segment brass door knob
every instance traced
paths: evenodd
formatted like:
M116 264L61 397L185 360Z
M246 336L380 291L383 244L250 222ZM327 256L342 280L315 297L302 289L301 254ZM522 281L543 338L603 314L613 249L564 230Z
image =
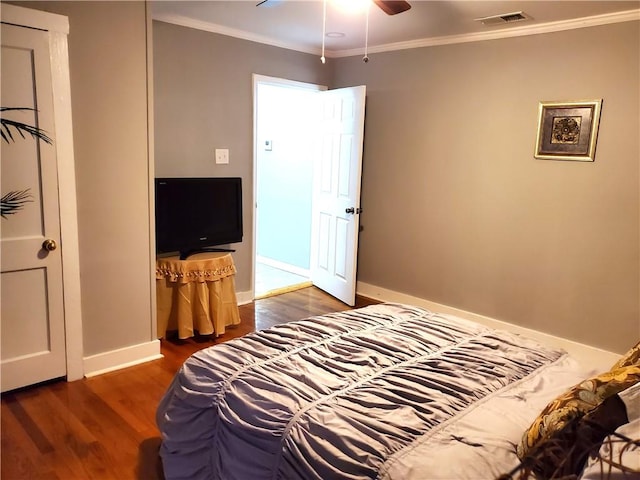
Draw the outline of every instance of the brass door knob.
M55 240L51 239L48 239L43 242L42 247L45 250L49 251L53 251L57 248L57 244Z

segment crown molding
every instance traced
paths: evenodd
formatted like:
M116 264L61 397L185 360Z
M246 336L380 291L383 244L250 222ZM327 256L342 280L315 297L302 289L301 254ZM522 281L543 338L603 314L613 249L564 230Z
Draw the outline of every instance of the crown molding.
M557 32L581 28L633 21L640 21L640 9L626 11L568 20L499 30L495 31L427 38L404 42L400 42L377 46L368 46L368 53L379 53L391 51L453 44L475 42L525 36ZM336 51L331 52L331 57L345 57L363 54L364 48Z
M475 33L426 38L404 42L400 42L368 47L368 53L380 53L392 51L444 45L484 41L549 33L631 21L640 21L640 9L626 11L568 20ZM164 14L154 14L152 19L168 23L224 35L277 47L315 55L321 55L320 49L301 47L297 45L279 41L272 38L237 29L231 28L178 15ZM343 50L333 50L324 52L327 58L335 58L362 55L364 48Z
M321 53L320 49L310 48L305 48L297 45L279 41L273 38L261 35L208 22L197 20L191 18L178 15L168 14L162 14L153 14L153 19L158 21L205 31L259 43L309 54L320 55Z

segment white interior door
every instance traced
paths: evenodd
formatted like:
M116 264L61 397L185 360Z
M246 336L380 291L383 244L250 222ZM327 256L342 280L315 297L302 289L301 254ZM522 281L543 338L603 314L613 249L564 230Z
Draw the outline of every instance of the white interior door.
M322 133L318 159L315 163L312 222L311 261L311 278L314 284L352 307L355 303L358 238L359 230L360 191L364 129L366 86L358 86L317 93L322 102L320 128Z
M13 141L1 141L1 189L3 198L11 192L24 192L23 200L11 214L5 210L1 223L1 286L0 335L1 387L4 391L66 375L65 338L61 249L50 242L48 251L42 243L50 239L58 245L60 241L60 223L58 197L57 160L55 147L26 134L24 138L13 128ZM2 24L1 40L2 44L1 66L2 80L1 102L3 107L27 107L34 110L3 112L1 116L40 128L55 142L54 116L49 41L49 33L45 31Z

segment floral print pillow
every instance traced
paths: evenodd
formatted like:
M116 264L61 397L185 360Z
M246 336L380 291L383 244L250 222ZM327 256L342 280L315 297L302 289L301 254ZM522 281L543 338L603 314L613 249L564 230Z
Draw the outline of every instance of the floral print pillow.
M613 365L612 370L621 367L631 365L640 365L640 342L639 342L627 352Z
M518 457L523 460L529 451L561 430L571 422L581 418L599 406L608 398L626 389L640 381L640 355L636 354L633 358L634 364L628 364L628 360L623 362L617 362L612 370L588 379L573 387L568 391L548 404L527 430L517 448ZM626 354L622 360L630 354Z

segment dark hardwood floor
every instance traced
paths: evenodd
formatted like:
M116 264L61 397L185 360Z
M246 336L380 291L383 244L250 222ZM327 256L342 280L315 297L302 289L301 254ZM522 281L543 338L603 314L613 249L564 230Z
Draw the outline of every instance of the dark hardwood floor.
M4 480L39 479L150 479L163 479L158 453L160 438L155 422L156 407L175 373L186 358L196 351L279 323L351 308L314 287L260 300L240 307L241 325L228 329L223 336L214 340L208 338L170 341L163 340L161 350L165 358L102 375L73 382L59 381L27 388L2 395L0 418L0 478ZM365 298L358 298L356 308L378 302Z

